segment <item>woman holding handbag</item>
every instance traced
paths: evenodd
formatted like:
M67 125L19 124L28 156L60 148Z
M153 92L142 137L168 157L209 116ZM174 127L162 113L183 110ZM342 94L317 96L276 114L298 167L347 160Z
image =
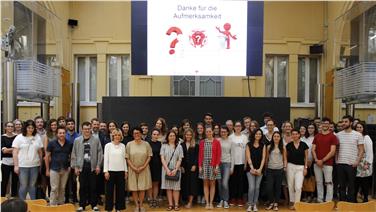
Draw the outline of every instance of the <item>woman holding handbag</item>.
M169 211L173 210L178 211L180 210L179 203L179 198L181 186L180 185L181 177L181 173L180 168L183 156L183 150L179 142L178 136L174 131L170 130L166 136L166 142L162 146L160 152L161 159L162 163L162 179L161 188L166 190L168 202L168 206L167 210Z
M204 193L206 204L206 209L213 209L213 203L215 192L215 181L221 179L221 175L219 167L221 160L221 146L219 141L213 137L213 130L211 126L207 126L205 130L206 139L200 141L199 148L199 176L204 182Z

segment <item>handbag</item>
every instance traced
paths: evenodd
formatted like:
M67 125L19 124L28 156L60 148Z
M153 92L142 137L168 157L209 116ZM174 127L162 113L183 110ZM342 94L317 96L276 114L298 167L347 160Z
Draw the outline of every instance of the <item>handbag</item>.
M314 176L310 176L310 177L305 178L303 182L303 186L302 191L309 192L313 192L315 191L316 183L315 178Z
M165 176L165 180L175 181L179 181L180 177L180 170L177 170L175 175L171 176L166 174ZM171 156L169 161L167 165L168 168L169 166L172 158L173 158L175 151L177 147L176 147L173 152L172 156Z

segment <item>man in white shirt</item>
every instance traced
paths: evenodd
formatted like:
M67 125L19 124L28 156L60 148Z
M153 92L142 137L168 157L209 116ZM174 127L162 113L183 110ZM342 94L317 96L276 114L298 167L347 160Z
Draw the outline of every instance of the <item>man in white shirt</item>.
M243 119L243 128L244 126L242 133L243 134L247 136L248 138L249 136L249 128L252 120L251 117L247 116L246 115Z
M337 165L337 172L338 178L340 197L340 201L344 201L355 202L355 185L356 169L359 163L363 156L364 152L364 141L360 133L352 129L353 117L349 115L347 115L342 118L343 124L343 130L336 135L339 141L339 148L336 161Z
M266 123L274 117L271 116L273 115L268 112L266 112L263 114L264 122L264 126L260 127L260 128L263 132L264 136L266 134L268 130L266 124ZM276 132L274 131L279 131L277 127L274 127L273 131Z

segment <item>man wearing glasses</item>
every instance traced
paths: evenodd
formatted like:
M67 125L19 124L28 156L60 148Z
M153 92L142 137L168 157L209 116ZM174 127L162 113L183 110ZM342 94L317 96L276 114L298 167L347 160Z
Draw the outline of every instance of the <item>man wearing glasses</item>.
M98 138L92 135L91 130L91 126L90 122L84 122L82 125L82 135L75 139L71 156L71 167L75 170L75 174L79 177L80 189L79 193L80 197L79 207L77 211L81 211L85 210L86 205L90 204L94 212L95 211L99 211L97 204L98 200L97 195L97 176L100 172L103 158L103 153L101 144Z

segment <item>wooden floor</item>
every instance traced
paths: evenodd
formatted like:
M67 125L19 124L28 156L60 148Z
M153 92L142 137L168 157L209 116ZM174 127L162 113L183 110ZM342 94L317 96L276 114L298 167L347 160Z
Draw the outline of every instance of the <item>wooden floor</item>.
M235 206L228 208L230 209L219 208L215 208L211 210L207 210L205 209L205 205L194 205L191 209L187 209L182 206L181 205L180 211L189 212L207 211L208 212L212 211L219 212L227 212L242 211L246 211L247 207L248 206L240 207ZM162 206L159 208L155 208L149 209L148 205L144 205L146 211L155 212L166 212L167 204L166 206ZM135 208L133 203L131 203L127 205L127 209L125 211L133 212ZM279 211L284 212L292 212L292 210L290 210L285 206L279 206ZM267 211L263 205L260 205L258 208L259 211ZM104 206L99 207L101 211L104 211ZM86 211L89 211L89 208L91 207L86 207ZM273 212L273 210L269 210L269 212Z

